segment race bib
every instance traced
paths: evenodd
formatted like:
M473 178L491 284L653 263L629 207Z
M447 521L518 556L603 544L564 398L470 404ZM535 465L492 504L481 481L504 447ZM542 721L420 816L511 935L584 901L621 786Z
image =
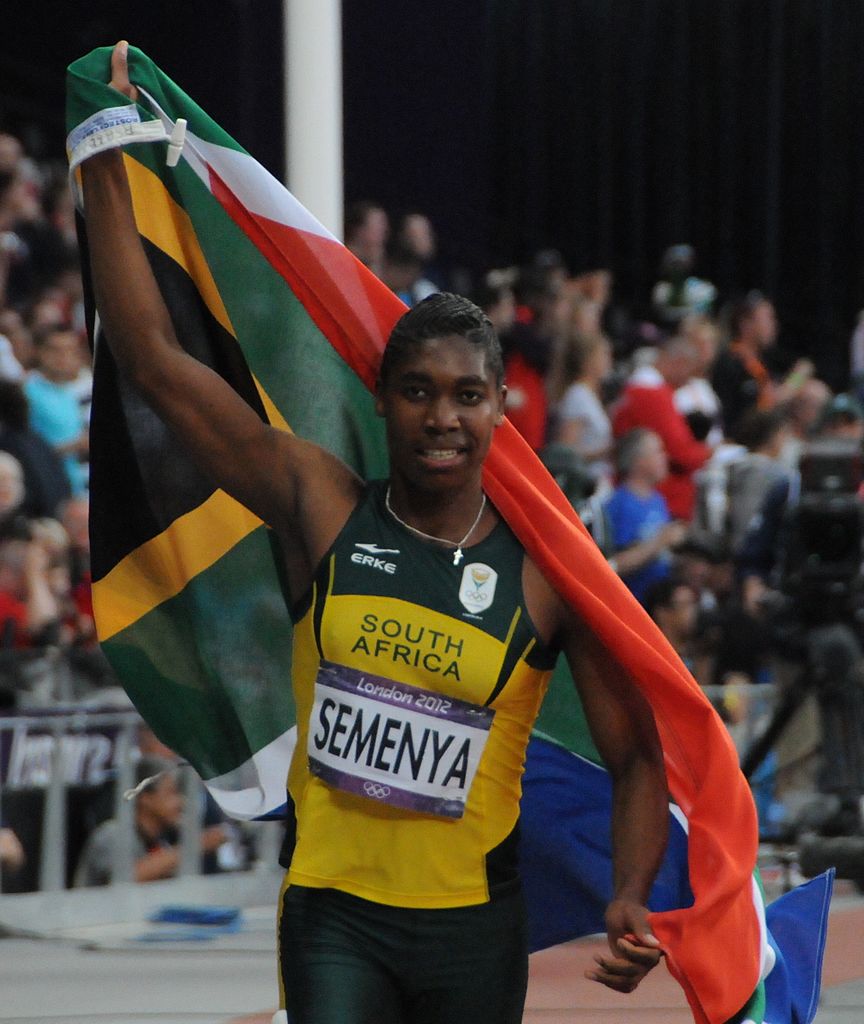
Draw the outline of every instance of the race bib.
M307 748L310 771L335 788L397 807L450 818L461 818L495 713L490 709L323 660L316 679Z

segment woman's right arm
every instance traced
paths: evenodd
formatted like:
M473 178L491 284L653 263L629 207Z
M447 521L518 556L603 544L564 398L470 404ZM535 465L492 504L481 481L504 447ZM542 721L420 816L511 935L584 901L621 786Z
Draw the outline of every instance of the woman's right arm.
M299 535L314 562L316 549L330 541L310 537L310 532L330 533L327 522L343 520L358 499L362 482L339 459L317 446L263 423L255 411L215 372L186 353L181 346L138 235L123 158L116 150L90 157L82 166L83 191L95 298L105 336L121 372L171 428L199 465L224 489L280 532ZM112 57L112 86L134 99L123 44L118 44Z

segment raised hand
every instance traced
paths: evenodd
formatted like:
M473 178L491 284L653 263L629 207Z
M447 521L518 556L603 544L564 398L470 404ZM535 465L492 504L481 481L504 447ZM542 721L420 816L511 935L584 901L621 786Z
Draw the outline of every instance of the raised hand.
M138 99L138 91L130 81L128 66L128 41L122 40L115 45L111 59L111 75L110 86L127 97L134 102Z

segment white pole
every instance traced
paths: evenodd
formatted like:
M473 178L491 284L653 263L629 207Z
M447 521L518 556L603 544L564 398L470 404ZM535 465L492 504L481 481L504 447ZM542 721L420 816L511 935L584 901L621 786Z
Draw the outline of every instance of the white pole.
M285 161L287 185L300 202L337 237L342 238L343 215L341 0L283 0L283 18L285 77Z

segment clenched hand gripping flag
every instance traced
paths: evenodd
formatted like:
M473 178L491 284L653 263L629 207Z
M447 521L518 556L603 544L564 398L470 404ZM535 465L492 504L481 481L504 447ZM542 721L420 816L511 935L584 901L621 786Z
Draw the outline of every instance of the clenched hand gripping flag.
M69 67L68 114L70 160L101 146L131 143L124 151L139 231L183 345L227 379L266 421L324 444L368 477L386 475L385 443L370 396L380 352L404 306L261 167L138 50L130 49L130 76L143 93L136 106L108 87L111 50L99 49ZM196 469L157 419L116 374L108 348L96 338L91 459L94 604L102 646L136 705L163 741L191 761L226 811L242 818L273 814L282 804L294 722L290 690L290 626L274 540L267 528ZM815 1013L830 880L818 879L768 908L769 919L783 922L783 941L771 938L754 870L758 830L752 801L727 732L668 644L603 559L559 489L513 428L507 423L498 432L485 471L485 491L555 587L582 615L651 701L662 740L672 799L670 848L651 900L653 925L699 1024L719 1024L728 1020L805 1024ZM523 796L523 867L535 948L603 929L602 912L611 892L608 779L596 756L577 756L585 739L574 694L551 688L530 744ZM172 134L179 119L189 122L179 164L166 167L166 146L151 139Z

